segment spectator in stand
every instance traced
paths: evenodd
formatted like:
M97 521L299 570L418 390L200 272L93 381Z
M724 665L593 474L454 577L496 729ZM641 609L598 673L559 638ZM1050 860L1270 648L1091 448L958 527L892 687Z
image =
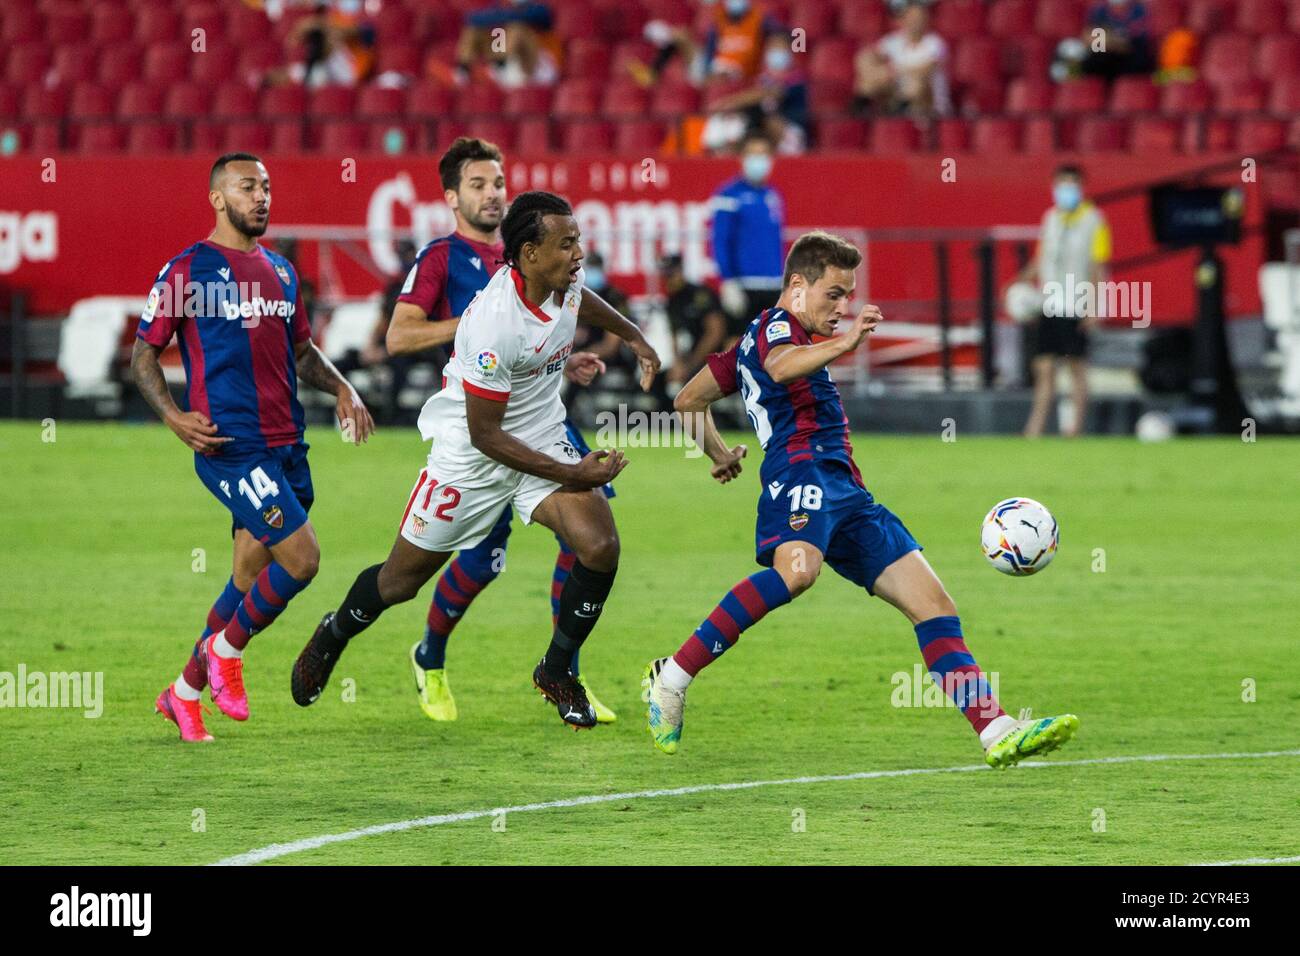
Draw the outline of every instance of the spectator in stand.
M763 4L744 0L722 0L718 4L713 25L705 41L704 58L705 75L709 80L728 79L751 80L756 78L762 69L766 42L772 34L782 32L780 27L767 13Z
M1083 39L1088 52L1082 64L1082 72L1086 75L1099 76L1109 80L1121 75L1151 73L1155 67L1154 49L1150 32L1150 22L1146 4L1132 0L1107 0L1095 4L1089 12ZM1095 35L1096 30L1103 31L1104 47L1099 50Z
M682 258L678 253L663 256L659 264L660 275L667 295L665 309L673 337L674 363L668 373L668 382L679 389L704 365L708 355L721 350L726 336L726 319L717 294L707 286L689 282L685 275ZM683 339L690 343L684 351L682 346Z
M532 85L554 85L559 79L563 43L552 34L553 16L548 4L526 0L499 0L493 5L467 15L457 46L457 64L453 70L435 60L429 63L429 74L449 85L464 86L474 81L491 78L504 88L515 88Z
M1081 168L1064 164L1056 170L1053 180L1053 206L1044 214L1036 256L1018 277L1018 281L1033 281L1042 292L1045 306L1037 328L1036 347L1032 365L1034 381L1033 406L1023 434L1033 439L1042 435L1054 398L1057 363L1062 360L1070 367L1073 389L1073 422L1061 426L1062 435L1073 438L1084 430L1087 410L1088 332L1102 320L1097 311L1081 315L1077 307L1082 298L1076 293L1091 284L1095 292L1106 279L1112 252L1111 232L1102 211L1084 198L1084 178ZM1091 298L1095 303L1103 300L1096 293Z
M905 114L920 118L948 115L951 108L946 71L947 45L938 34L929 30L928 3L921 0L895 0L891 5L896 14L896 30L888 34L873 46L864 46L855 57L855 110L860 113L873 111L887 115Z
M1162 83L1193 82L1198 77L1199 39L1195 33L1188 29L1180 27L1171 31L1160 43L1160 48L1156 81Z
M809 116L807 75L796 63L789 36L782 32L769 35L764 51L763 65L754 86L722 100L718 105L718 110L739 112L747 118L749 128L760 128L776 146L776 153L783 155L796 155L805 151Z
M746 137L740 149L741 174L725 182L714 195L711 228L712 250L721 280L720 293L721 302L730 320L727 346L734 342L759 312L774 305L780 295L784 267L782 236L784 224L784 203L779 192L768 183L773 167L773 146L765 136L755 131Z
M301 51L302 59L291 63L287 68L270 72L267 78L270 83L292 82L312 87L331 85L355 85L368 77L374 65L375 29L364 17L361 0L337 0L336 4L318 3L311 14L298 21L288 34L287 45L295 52Z

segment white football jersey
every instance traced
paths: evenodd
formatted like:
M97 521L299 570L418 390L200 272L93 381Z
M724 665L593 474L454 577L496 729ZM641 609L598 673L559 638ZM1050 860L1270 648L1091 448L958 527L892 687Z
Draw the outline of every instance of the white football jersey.
M510 266L502 266L463 312L456 333L453 356L444 369L444 387L427 401L418 420L422 438L436 440L435 453L466 457L481 456L469 441L465 405L466 393L506 403L502 429L539 451L567 416L560 394L564 379L563 372L572 348L584 279L582 269L558 305L553 296L540 305L526 300L523 276Z

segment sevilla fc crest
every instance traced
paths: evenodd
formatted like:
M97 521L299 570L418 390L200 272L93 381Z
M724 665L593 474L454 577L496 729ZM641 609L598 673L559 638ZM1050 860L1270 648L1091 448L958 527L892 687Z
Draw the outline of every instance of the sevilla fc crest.
M791 529L795 531L800 531L806 526L809 520L809 515L804 513L790 515L788 522Z
M277 265L273 268L277 275L284 284L290 284L290 277L286 268L282 265Z
M427 529L427 522L417 515L412 515L412 525L414 533L418 536L423 536Z
M262 515L264 522L273 529L280 529L283 524L283 514L279 506L273 505L263 510Z

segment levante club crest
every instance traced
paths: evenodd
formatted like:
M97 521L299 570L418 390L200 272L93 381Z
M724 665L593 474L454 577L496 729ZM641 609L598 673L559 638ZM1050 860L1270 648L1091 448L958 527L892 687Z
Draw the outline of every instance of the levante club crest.
M281 508L277 505L273 505L263 510L262 516L267 525L274 529L280 529L283 524L283 514Z

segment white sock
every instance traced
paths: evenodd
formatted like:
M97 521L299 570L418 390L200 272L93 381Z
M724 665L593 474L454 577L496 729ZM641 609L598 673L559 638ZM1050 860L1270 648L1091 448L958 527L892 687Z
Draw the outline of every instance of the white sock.
M213 640L212 649L219 657L228 658L242 658L243 651L234 647L225 638L224 628L222 631L218 632Z
M668 689L680 692L685 691L693 679L693 675L689 674L676 662L674 658L670 657L660 672L659 679Z
M191 687L181 674L173 683L173 691L178 698L185 700L196 701L201 698L201 691Z
M981 745L986 749L994 743L1002 736L1012 729L1018 720L1008 715L1004 714L993 719L979 735Z

